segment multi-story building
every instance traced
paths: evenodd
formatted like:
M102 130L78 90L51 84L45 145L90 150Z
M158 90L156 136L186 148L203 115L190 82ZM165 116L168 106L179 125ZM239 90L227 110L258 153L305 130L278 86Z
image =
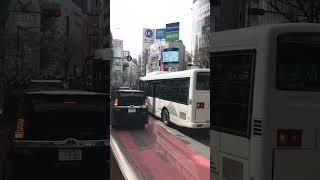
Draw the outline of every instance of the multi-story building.
M5 31L6 41L4 45L5 49L5 62L2 64L4 72L8 78L18 78L38 74L40 70L40 5L38 0L10 0L8 6L8 18L5 27Z
M42 13L41 20L41 30L43 35L42 40L41 62L42 74L53 74L57 76L65 75L65 77L72 74L75 75L80 75L84 61L84 42L85 25L83 17L83 13L81 8L71 0L58 0L54 1L44 0L40 0Z
M245 0L241 1L227 0L218 0L210 6L211 16L211 26L212 32L246 27L266 24L283 23L289 22L288 20L274 10L270 5L268 0ZM279 7L281 11L289 15L293 18L298 18L294 9L290 7L283 4L279 3L280 7ZM260 11L265 11L261 15L259 12L253 13L248 13L253 9Z
M178 41L168 42L156 42L150 46L150 47L145 50L144 55L145 57L141 59L144 60L141 67L142 71L142 76L143 76L149 73L157 71L170 71L168 72L177 71L181 71L186 69L185 54L185 47L182 41L180 40L176 40ZM145 72L146 74L143 73Z
M119 87L122 85L123 81L123 66L124 62L123 51L123 41L118 39L114 39L113 42L113 63L111 71L111 86L115 88Z
M192 40L191 44L192 46L191 53L194 58L198 58L200 54L208 54L209 43L210 27L210 1L208 0L193 0L193 5L192 10L193 14L192 25Z

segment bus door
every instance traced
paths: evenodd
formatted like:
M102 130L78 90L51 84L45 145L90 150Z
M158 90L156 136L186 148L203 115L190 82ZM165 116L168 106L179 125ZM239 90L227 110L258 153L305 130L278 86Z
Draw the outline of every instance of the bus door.
M153 98L152 98L153 100L152 113L156 115L156 111L159 105L159 82L155 82L154 84L153 82L153 89L152 94Z

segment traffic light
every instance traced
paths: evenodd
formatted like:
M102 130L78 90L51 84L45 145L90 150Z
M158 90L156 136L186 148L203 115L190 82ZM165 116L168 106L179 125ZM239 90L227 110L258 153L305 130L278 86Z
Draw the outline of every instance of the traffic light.
M61 9L43 9L41 12L42 15L48 17L60 17L61 15Z

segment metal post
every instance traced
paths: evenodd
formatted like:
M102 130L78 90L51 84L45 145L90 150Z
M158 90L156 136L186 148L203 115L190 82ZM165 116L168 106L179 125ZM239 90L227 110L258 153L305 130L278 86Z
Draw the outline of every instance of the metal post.
M17 37L17 50L16 48L17 51L15 65L16 63L16 80L19 72L18 62L20 47L20 26L17 26L17 35L16 33Z
M20 70L23 74L24 70L23 72L24 64L24 58L25 54L24 47L24 42L22 38L21 44L22 48L21 46L21 70Z

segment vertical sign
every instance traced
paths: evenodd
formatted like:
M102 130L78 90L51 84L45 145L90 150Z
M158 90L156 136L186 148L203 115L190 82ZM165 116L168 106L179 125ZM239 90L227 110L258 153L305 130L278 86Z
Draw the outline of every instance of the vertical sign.
M166 41L170 41L179 40L179 22L174 23L166 24Z
M152 44L155 42L155 29L145 28L143 28L143 50L147 48Z
M154 29L144 28L143 31L143 42L146 43L154 43L155 37L155 31Z

